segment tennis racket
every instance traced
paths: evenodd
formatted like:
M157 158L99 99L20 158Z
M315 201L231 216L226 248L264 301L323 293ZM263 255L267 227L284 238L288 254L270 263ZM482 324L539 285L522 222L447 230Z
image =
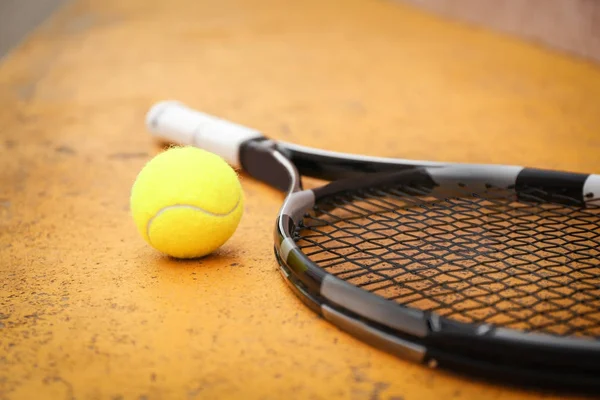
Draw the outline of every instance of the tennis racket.
M268 139L259 132L194 110L176 102L157 103L147 114L147 127L157 138L178 144L198 146L222 156L233 166L287 194L275 222L274 249L283 277L304 303L327 320L360 339L397 356L434 367L525 385L587 391L600 389L600 175L550 171L513 166L442 163L351 155L309 148ZM301 175L331 182L315 189L303 189Z

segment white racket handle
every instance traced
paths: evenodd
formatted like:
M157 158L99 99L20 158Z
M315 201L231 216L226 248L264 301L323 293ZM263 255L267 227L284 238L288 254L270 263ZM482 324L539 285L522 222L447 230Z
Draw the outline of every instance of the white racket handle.
M165 101L155 104L149 111L146 118L147 129L156 137L176 144L196 146L218 155L234 167L241 167L239 157L239 147L246 140L263 136L259 131L236 124L192 109L177 101Z

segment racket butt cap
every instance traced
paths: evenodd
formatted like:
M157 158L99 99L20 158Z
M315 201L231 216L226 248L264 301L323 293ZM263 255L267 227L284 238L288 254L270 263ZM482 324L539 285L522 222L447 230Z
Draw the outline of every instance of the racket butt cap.
M181 145L194 145L194 140L193 134L197 124L190 124L189 117L186 118L186 108L182 103L172 100L158 102L152 106L148 112L145 121L148 131L154 136L162 140L172 142Z

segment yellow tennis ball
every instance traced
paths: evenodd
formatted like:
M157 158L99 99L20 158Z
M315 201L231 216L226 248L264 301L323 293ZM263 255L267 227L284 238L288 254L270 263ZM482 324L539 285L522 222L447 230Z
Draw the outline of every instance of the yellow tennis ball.
M131 192L130 205L133 218L142 237L157 250L177 258L192 258L204 256L214 251L226 242L235 231L242 216L244 199L242 189L236 173L223 159L216 155L194 147L174 147L158 155L146 164L137 177Z

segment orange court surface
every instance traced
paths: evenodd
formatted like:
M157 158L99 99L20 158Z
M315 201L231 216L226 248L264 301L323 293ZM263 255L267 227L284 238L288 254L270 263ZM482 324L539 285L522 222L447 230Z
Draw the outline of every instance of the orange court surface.
M400 400L451 399L557 399L561 396L484 382L400 360L365 344L325 322L303 305L281 278L273 254L273 222L284 196L241 173L246 211L234 236L216 253L200 260L178 261L159 254L141 239L130 216L129 197L132 183L142 166L163 148L145 131L144 116L153 102L174 98L201 110L259 129L274 138L335 151L428 160L526 165L541 168L600 173L600 68L592 63L507 36L440 18L394 1L177 0L173 1L74 0L65 5L0 62L0 399L377 399Z

